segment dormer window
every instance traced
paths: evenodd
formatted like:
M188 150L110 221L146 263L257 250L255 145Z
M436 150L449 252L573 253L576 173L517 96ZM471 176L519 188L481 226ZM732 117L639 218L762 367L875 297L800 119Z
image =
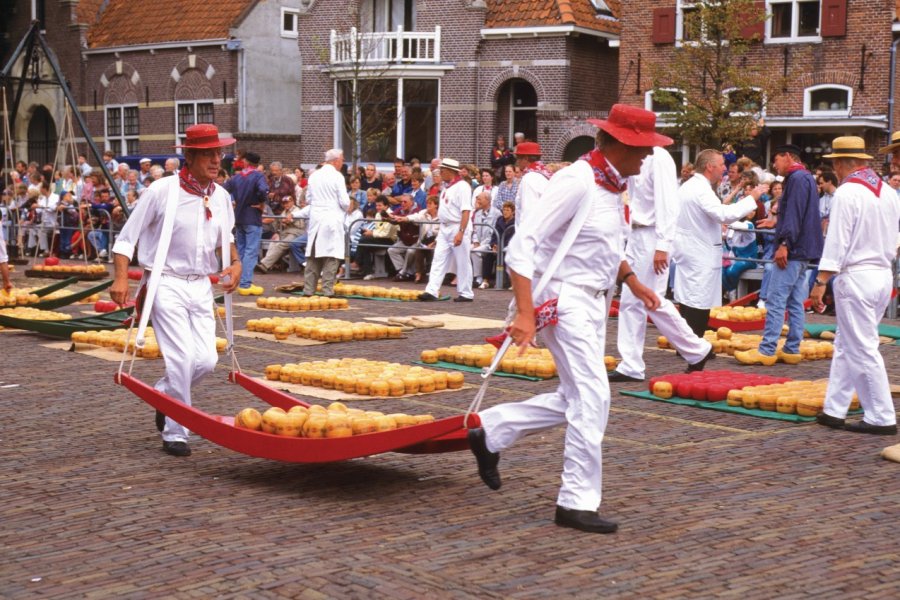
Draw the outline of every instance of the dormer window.
M846 117L850 115L852 108L852 88L847 86L834 84L824 84L806 88L804 95L804 116L830 117Z
M591 4L595 10L598 15L607 16L613 16L613 14L607 3L603 0L590 0Z

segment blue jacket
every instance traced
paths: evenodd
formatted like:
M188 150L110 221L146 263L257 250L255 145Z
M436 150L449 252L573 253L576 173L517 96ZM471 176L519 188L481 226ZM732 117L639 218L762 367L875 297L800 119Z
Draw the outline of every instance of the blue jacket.
M824 242L819 213L819 198L817 186L813 176L809 171L803 169L788 174L785 178L782 197L780 201L775 236L775 246L786 244L788 249L788 260L817 261L821 258Z
M262 211L254 206L266 203L269 190L267 181L263 173L255 170L246 175L239 172L225 182L224 187L233 197L235 205L235 225L262 225Z

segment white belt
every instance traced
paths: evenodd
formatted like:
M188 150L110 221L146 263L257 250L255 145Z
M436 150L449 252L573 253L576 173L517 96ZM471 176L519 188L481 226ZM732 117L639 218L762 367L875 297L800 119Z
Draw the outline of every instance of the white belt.
M207 277L207 275L200 274L196 274L182 275L174 273L168 272L164 272L160 275L167 277L172 277L191 282L200 280Z
M869 265L864 264L860 265L854 265L845 267L840 273L847 273L867 271L886 271L890 272L891 268L890 266L883 266Z
M607 288L601 288L559 280L555 278L551 278L552 281L560 285L564 284L582 290L590 296L596 298L605 297L610 290ZM535 272L532 280L540 280L542 275L541 273Z

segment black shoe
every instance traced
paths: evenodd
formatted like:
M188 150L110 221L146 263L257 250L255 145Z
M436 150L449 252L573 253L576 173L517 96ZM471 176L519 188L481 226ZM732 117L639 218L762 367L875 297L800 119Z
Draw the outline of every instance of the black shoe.
M473 302L475 298L468 298L460 296L458 296L452 300L454 301L452 302Z
M254 272L260 273L262 274L266 274L270 271L269 270L268 268L261 264L257 264L254 268Z
M182 457L190 456L191 452L190 448L186 442L173 442L163 441L163 451L170 455Z
M418 298L419 301L427 302L438 301L439 299L435 296L429 293L425 292L425 293L420 294Z
M497 468L500 458L499 453L489 451L486 445L485 434L483 428L469 429L467 436L470 448L477 460L479 476L488 487L493 490L498 490L501 486L501 479Z
M703 371L704 367L707 362L716 358L715 350L711 348L707 355L702 359L698 362L694 364L689 364L685 372L688 373L694 372Z
M847 431L859 433L866 433L878 435L897 435L897 426L895 425L881 426L873 425L862 420L855 423L848 423L844 425L844 429Z
M571 528L586 532L599 533L613 533L618 529L618 525L614 522L606 520L600 517L596 511L575 510L557 506L555 518L555 522L558 526Z
M844 429L845 425L845 419L834 417L823 412L819 412L816 416L816 423L835 429Z
M608 382L642 382L645 380L642 378L637 378L626 375L621 373L617 371L615 371L608 375Z
M155 416L155 424L158 431L161 432L165 429L165 416L162 412L157 410Z

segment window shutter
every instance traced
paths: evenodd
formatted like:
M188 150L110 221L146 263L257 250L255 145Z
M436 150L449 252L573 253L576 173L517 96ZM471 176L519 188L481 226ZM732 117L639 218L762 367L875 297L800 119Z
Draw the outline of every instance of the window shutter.
M667 44L674 43L676 35L675 30L675 23L676 11L675 7L663 7L653 9L652 37L651 37L653 44Z
M759 0L753 3L753 7L748 16L747 21L754 21L759 18L759 21L747 25L740 30L740 37L747 40L755 40L760 41L764 38L765 30L765 21L764 17L766 8L765 0Z
M822 37L840 37L846 35L847 8L847 0L823 0L822 5L821 24L820 33Z

